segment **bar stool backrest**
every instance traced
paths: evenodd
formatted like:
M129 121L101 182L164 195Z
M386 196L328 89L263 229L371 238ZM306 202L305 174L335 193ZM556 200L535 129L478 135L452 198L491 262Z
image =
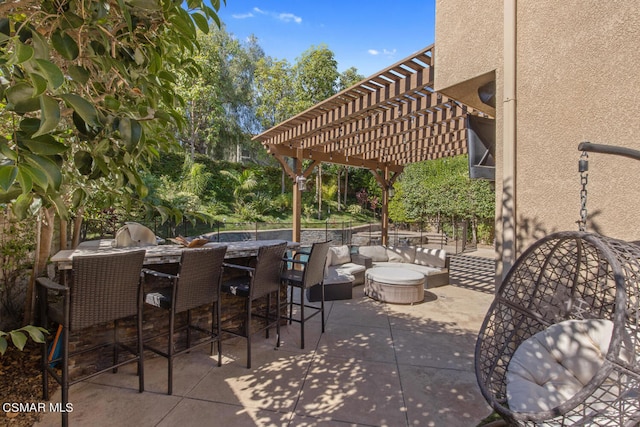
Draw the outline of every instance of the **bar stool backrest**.
M211 304L219 300L220 286L220 281L222 273L222 266L227 248L225 245L218 247L196 248L184 249L182 253L181 258L178 276L178 284L176 296L176 300L174 301L176 313L183 312L198 307Z
M313 243L307 264L305 267L304 273L303 286L306 288L322 283L324 279L324 272L326 259L330 246L330 242L323 242L319 243Z
M73 281L70 288L69 329L72 331L130 316L136 315L138 311L138 305L140 278L145 254L145 250L137 250L114 254L102 255L74 256L72 262Z
M250 298L252 300L276 291L280 288L283 259L287 245L285 242L280 244L261 247L258 252L256 264L250 289L251 294Z

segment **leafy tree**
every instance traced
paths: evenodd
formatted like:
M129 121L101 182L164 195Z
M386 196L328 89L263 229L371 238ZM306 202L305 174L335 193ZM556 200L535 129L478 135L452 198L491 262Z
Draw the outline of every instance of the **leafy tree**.
M330 97L336 93L336 82L339 76L337 69L337 62L332 51L325 45L313 46L303 53L296 61L294 68L294 95L296 100L295 109L296 113L303 111L320 102Z
M293 89L293 71L290 64L285 60L276 60L270 57L265 57L258 60L255 71L254 90L257 101L256 110L256 114L262 128L266 129L270 128L294 115L295 109L295 97Z
M440 221L444 218L451 218L455 220L469 220L474 241L477 239L478 226L482 223L492 222L494 218L495 199L494 190L490 182L486 181L468 179L468 163L466 155L458 157L428 161L407 165L402 175L395 185L396 193L390 205L390 218L395 221L420 220L434 219Z
M199 51L192 58L202 71L197 75L182 73L179 78L179 92L187 101L184 112L188 124L180 136L181 140L190 147L192 157L196 152L209 155L214 158L230 157L229 153L236 153L236 147L245 145L250 139L250 134L256 131L257 125L253 99L253 80L257 62L264 54L255 37L251 37L247 42L242 43L227 32L224 27L219 28L213 27L209 33L198 32ZM192 54L185 52L185 58Z
M209 19L217 20L218 0L212 3L213 7L200 0L190 0L185 11L181 3L168 0L132 0L128 2L109 0L46 0L36 3L25 0L0 4L0 121L3 125L0 141L0 203L9 203L18 218L26 217L37 206L43 206L41 244L33 277L39 275L48 259L53 234L54 214L66 220L70 208L77 208L85 202L90 191L118 193L121 198L142 198L148 193L139 171L175 141L172 129L182 127L183 119L178 108L185 103L175 92L176 70L194 74L199 71L192 60L183 58L182 51L193 52L197 49L196 30L209 31ZM32 285L27 300L26 320L31 319Z
M339 92L350 87L363 80L365 76L358 73L357 68L351 67L340 73L338 78L337 87L337 91Z

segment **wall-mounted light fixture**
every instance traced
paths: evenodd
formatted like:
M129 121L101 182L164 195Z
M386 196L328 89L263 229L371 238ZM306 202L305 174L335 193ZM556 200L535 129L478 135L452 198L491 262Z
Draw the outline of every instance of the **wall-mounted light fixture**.
M297 187L299 191L306 191L306 183L307 179L303 176L296 176L295 180Z

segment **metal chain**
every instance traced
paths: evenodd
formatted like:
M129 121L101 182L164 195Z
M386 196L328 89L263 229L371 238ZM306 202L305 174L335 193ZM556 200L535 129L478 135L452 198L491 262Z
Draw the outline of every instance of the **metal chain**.
M587 213L587 209L586 207L587 203L588 165L588 155L586 151L583 151L580 158L579 163L580 180L581 186L580 197L581 205L580 210L579 231L586 231Z

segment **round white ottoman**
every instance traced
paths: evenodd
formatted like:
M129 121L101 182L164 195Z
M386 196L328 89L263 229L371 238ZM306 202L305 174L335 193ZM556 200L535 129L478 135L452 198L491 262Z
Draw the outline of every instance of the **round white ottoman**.
M364 291L365 295L382 302L405 304L412 304L418 302L422 302L424 298L424 290L425 276L421 273L407 269L390 267L376 267L367 270L365 274L365 284Z

